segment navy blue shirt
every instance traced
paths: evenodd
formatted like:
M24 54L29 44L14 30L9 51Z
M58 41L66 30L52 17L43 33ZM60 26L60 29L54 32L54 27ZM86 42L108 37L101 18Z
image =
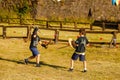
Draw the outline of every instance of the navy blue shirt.
M35 38L33 34L31 38L30 48L35 47L36 49L39 41L40 41L40 38L37 34Z
M75 52L80 52L81 53L85 52L86 43L87 45L89 43L88 39L84 36L82 36L78 38L75 42L77 44Z

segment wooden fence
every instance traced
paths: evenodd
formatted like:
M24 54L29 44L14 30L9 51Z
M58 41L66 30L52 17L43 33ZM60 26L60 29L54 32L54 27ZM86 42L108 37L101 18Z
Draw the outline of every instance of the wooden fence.
M90 30L93 30L93 27L94 25L101 26L103 32L104 30L105 32L105 30L108 25L110 29L111 25L113 29L116 28L120 33L120 23L118 22L106 22L102 21L104 22L95 21L94 23L90 24Z
M0 36L4 38L2 39L9 38L28 38L30 32L28 31L30 31L28 26L0 26L0 27L2 30L2 34ZM27 31L28 32L24 35L26 36L7 36L7 29L11 29L9 28L25 28ZM15 33L17 32L12 32ZM11 32L10 34L12 34Z
M30 25L28 26L29 25L25 26L27 25L23 26L2 26L1 24L0 28L2 28L2 34L0 36L4 38L4 39L9 38L26 38L28 41L30 39L32 30L34 27ZM39 29L47 30L51 30L54 31L54 38L50 38L40 37L43 39L48 40L52 40L56 43L59 41L66 42L69 40L59 39L60 34L58 34L62 31L63 31L67 32L65 31L69 32L78 32L78 30L74 30L64 29L57 29L47 28L43 28L39 27ZM9 29L10 28L20 28L18 29L25 28L27 30L25 36L7 36L6 33L7 33L7 29ZM112 31L86 31L87 34L111 34L114 32ZM91 44L110 44L110 42L103 42L105 41L101 42L95 41L90 41ZM120 33L119 31L116 31L116 33ZM117 42L117 44L120 44L120 42Z
M85 25L89 25L89 29L92 30L94 29L94 25L96 25L96 24L100 26L102 29L102 31L105 31L107 25L109 25L109 28L111 26L115 28L120 32L120 23L118 22L115 23L111 22L101 21L103 22L97 21L96 21L93 23L92 24L88 22L76 22L72 21L74 22L70 21L72 22L68 21L51 21L47 20L33 19L28 19L14 18L0 18L0 23L16 24L23 25L38 25L44 28L58 28L62 29L67 28L69 29L70 27L69 26L65 27L64 24L70 23L73 24L73 27L71 28L75 29L79 29L78 25L81 24ZM52 25L51 23L58 24L56 25Z
M79 30L68 30L68 29L47 29L47 28L40 28L40 29L51 30L55 31L55 36L53 40L55 40L55 42L62 41L62 42L67 42L68 40L60 39L59 36L61 35L59 34L61 31L65 31L65 32L79 32ZM99 34L110 34L113 35L113 33L114 31L86 31L87 34L98 34L99 35ZM110 44L110 41L106 42L103 41L102 42L99 42L99 41L90 41L91 44ZM42 38L47 40L49 40L50 38ZM117 34L119 34L120 32L116 31L115 32L118 33L116 34L117 37ZM120 44L120 42L117 42L117 44ZM111 38L113 38L111 37ZM51 38L52 39L52 38Z

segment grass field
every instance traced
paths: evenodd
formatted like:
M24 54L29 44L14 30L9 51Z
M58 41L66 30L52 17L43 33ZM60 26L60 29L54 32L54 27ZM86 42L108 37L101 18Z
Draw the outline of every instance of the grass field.
M35 67L35 59L31 60L30 63L31 64L26 65L23 63L23 59L30 56L31 54L30 50L29 49L29 41L25 43L23 40L24 39L0 39L0 80L120 80L120 48L111 48L103 47L105 48L90 46L91 47L87 47L86 56L87 60L87 64L88 72L86 73L81 72L83 69L82 62L76 61L75 63L75 67L73 72L68 72L69 66L70 58L74 50L71 47L67 46L67 43L64 43L52 44L48 46L48 49L45 49L40 46L38 46L38 49L41 53L41 57L40 64L41 62L41 67Z

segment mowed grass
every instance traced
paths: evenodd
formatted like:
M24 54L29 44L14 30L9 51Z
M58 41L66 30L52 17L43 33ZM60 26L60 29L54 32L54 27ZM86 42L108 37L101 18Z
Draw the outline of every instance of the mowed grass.
M80 72L84 69L83 68L82 62L79 62L78 59L75 63L74 71L72 72L68 72L69 67L70 63L70 59L72 54L73 54L74 50L65 43L52 44L48 46L48 49L46 49L42 48L39 44L38 49L41 54L41 60L40 58L41 67L35 67L35 59L31 60L29 64L27 65L26 66L23 62L23 59L30 56L31 54L30 50L29 49L29 45L30 41L29 41L25 43L23 39L0 39L0 80L120 80L120 48L111 48L103 47L105 48L91 46L87 47L86 53L87 63L88 72L86 73Z

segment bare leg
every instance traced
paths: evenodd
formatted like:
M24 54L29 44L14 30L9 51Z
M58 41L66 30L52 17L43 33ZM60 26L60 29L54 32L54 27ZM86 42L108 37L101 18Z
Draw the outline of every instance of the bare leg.
M70 68L73 69L74 65L74 60L71 59L70 64Z
M86 65L87 67L86 61L83 61L83 64L84 70L87 70L87 68Z
M74 60L71 59L70 62L70 66L69 71L73 71L74 64Z
M27 58L29 59L27 60L31 60L31 59L35 58L35 56L31 56Z
M25 59L24 60L25 64L28 64L28 61L31 59L35 58L35 56L31 56Z
M40 55L39 53L36 57L36 67L40 67L40 63L39 65L40 59Z
M39 64L40 60L40 55L39 53L36 57L36 63Z

